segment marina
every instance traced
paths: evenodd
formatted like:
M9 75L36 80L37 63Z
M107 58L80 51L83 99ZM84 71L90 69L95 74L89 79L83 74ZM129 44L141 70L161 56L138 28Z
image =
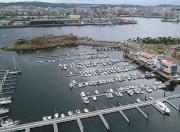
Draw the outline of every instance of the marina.
M0 95L2 98L12 96L11 103L5 105L1 105L0 108L9 109L10 112L1 115L4 122L9 118L13 120L8 122L11 127L4 131L12 130L13 131L20 130L28 132L30 131L34 132L71 131L77 132L80 131L92 132L93 131L104 132L110 129L110 131L139 132L139 130L145 130L148 132L154 131L165 132L171 131L178 132L179 126L179 98L170 100L165 98L180 93L179 89L179 85L173 85L156 73L148 69L144 68L142 64L136 64L134 60L123 57L123 51L118 48L80 46L76 47L59 47L48 50L36 50L19 53L13 52L7 52L1 51L1 71L0 78L3 78L5 71L9 69L10 72L18 70L18 65L16 70L11 62L13 55L24 73L17 75L13 72L7 76L6 82ZM23 36L28 37L34 37L43 35L45 33L52 33L56 35L60 35L65 33L69 34L73 29L73 33L79 36L88 36L98 40L119 41L125 42L131 36L135 38L139 36L168 36L173 35L175 38L179 32L168 27L168 24L163 25L163 29L159 29L158 19L140 19L138 24L131 27L124 26L114 26L116 27L107 26L103 27L103 32L101 31L102 27L63 27L59 30L58 28L43 28L11 29L4 29L0 31L6 36L2 39L1 47L3 47L19 38ZM158 110L159 105L153 106L159 98L170 110L170 115L165 115ZM86 99L87 104L82 101L81 92L84 92ZM47 120L43 122L43 117L52 116ZM65 65L66 69L60 67L59 64ZM145 102L152 104L143 106ZM177 25L170 25L177 29ZM79 87L79 83L86 86ZM75 85L70 87L70 82ZM153 101L148 98L153 96ZM18 125L14 121L20 121ZM144 25L144 28L140 28L140 26ZM15 124L14 128L10 125ZM150 28L155 26L157 28ZM113 35L109 34L110 31ZM142 77L146 75L148 77ZM132 109L126 109L132 107Z

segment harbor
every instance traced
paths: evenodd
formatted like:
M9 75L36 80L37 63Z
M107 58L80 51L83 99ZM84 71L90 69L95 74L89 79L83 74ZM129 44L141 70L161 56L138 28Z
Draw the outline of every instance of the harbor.
M0 109L8 113L1 115L3 122L10 118L8 122L16 125L3 131L10 131L43 132L72 131L76 132L83 131L89 132L94 131L102 132L109 131L122 131L137 132L140 130L145 130L148 132L154 131L167 132L170 130L176 132L179 125L179 85L168 83L168 79L164 79L158 74L152 70L146 68L141 64L135 63L135 60L124 57L122 50L116 47L102 47L84 46L80 45L76 47L57 47L53 49L45 50L40 49L36 50L19 52L11 52L1 51L0 55L2 64L0 68L2 72L1 78L3 78L6 70L13 71L19 71L18 76L9 74L1 94L4 97L12 95L11 104L1 106L6 109ZM120 41L128 40L129 36L126 38L123 34L119 35L121 31L125 32L123 26L113 31L114 27L103 27L105 31L98 30L99 34L94 34L93 30L101 29L102 27L80 27L62 27L60 31L55 28L46 29L36 28L28 29L30 28L16 30L12 38L13 31L9 31L9 29L3 29L1 33L6 34L2 41L2 48L8 43L14 42L15 39L21 38L22 35L36 37L45 32L49 33L54 32L57 36L65 33L69 34L69 30L77 31L74 33L79 36L89 36L96 40ZM19 65L20 70L16 70L12 61L12 56L14 56ZM82 96L83 91L90 103L84 103ZM137 25L133 25L126 33L133 33ZM172 33L171 28L166 32L162 32L162 35ZM150 35L146 32L142 31L133 36L145 34ZM164 107L169 109L163 110L159 109L160 104ZM151 19L152 23L157 23L157 19ZM108 34L111 30L115 35ZM34 31L34 34L30 34L30 31ZM141 19L137 26L142 23ZM74 86L70 87L71 82ZM38 29L38 34L35 33ZM159 31L152 31L157 33ZM88 33L93 32L93 34Z

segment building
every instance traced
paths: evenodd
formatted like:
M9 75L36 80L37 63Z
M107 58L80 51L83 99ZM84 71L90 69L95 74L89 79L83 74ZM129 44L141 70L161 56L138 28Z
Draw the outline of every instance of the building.
M138 56L139 60L144 63L151 66L156 66L157 62L157 58L155 53L147 52L140 52Z
M177 74L177 65L172 62L173 61L165 60L161 60L160 63L160 69L159 67L160 71L161 71L165 73L165 74L172 75L173 76Z

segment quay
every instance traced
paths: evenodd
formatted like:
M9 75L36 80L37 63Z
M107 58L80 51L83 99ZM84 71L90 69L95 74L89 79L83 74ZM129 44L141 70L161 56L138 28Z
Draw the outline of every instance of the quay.
M96 116L100 116L100 117L104 124L107 129L111 129L110 128L104 117L102 115L108 114L111 113L118 112L126 110L134 109L134 108L147 106L152 105L158 101L166 102L166 101L171 99L180 98L180 94L175 94L177 95L174 95L162 98L158 98L156 99L143 101L139 103L128 104L126 105L109 108L95 111L84 113L79 114L65 117L66 118L61 118L53 119L45 121L39 121L25 124L14 126L16 127L0 129L1 132L8 132L22 130L27 130L25 131L30 132L30 129L38 127L40 127L48 125L53 125L54 127L54 131L56 132L58 131L56 126L57 126L58 123L73 121L77 120L76 121L78 122L81 132L84 132L84 129L82 124L80 120L81 119L88 118ZM127 117L127 122L129 122L129 120ZM123 117L126 118L126 116ZM122 112L121 113L122 115Z
M124 51L124 56L135 62L140 65L143 66L148 69L160 76L165 79L168 80L168 83L179 83L180 81L180 79L174 79L173 76L164 74L164 73L159 70L158 69L151 66L139 60L137 57L125 52Z

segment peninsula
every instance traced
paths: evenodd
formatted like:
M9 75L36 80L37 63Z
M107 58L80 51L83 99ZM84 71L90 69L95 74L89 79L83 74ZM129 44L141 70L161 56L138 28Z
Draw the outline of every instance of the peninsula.
M31 38L26 38L28 39L22 38L24 39L19 39L14 43L2 48L3 50L12 51L28 50L43 49L58 47L75 47L79 45L94 46L98 47L101 46L115 46L115 47L119 45L120 43L121 42L105 41L100 41L92 40L92 38L84 37L78 37L72 34L67 34L69 35L57 36L49 35L41 37Z

